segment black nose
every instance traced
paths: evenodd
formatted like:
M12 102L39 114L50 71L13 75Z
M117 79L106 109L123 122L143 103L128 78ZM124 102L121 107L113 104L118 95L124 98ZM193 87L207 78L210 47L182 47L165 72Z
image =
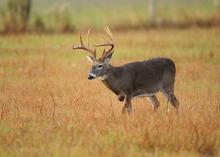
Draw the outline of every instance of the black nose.
M91 80L95 79L95 77L90 75L88 75L88 79Z

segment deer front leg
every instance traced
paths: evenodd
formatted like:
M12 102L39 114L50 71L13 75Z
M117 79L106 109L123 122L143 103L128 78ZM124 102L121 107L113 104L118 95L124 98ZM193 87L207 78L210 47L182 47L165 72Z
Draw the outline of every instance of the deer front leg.
M131 115L132 113L132 108L131 99L130 98L126 96L124 99L123 107L122 112L124 114L125 114L127 110L128 115Z
M149 100L152 104L153 111L156 111L160 105L158 100L155 95L148 97Z

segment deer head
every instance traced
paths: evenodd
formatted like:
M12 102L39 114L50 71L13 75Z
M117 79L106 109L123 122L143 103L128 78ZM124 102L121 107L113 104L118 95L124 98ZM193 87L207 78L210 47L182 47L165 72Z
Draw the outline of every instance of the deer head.
M92 50L90 47L89 40L90 30L88 30L87 39L87 47L84 43L82 37L81 33L80 35L80 41L81 45L77 46L73 45L73 50L80 49L84 50L90 54L87 56L88 60L92 62L92 65L91 70L88 76L88 79L91 80L97 78L105 79L108 69L110 66L109 62L111 58L114 51L114 42L112 34L109 28L107 27L106 27L104 28L109 38L109 40L105 40L105 42L106 43L93 45L93 46L97 47L110 47L109 49L105 50L105 48L104 49L101 57L97 59L96 56L96 49Z

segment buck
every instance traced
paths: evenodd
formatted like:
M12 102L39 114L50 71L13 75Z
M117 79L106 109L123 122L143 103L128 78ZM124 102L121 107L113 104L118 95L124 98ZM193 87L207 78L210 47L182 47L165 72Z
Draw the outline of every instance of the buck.
M105 30L109 38L106 42L101 44L93 45L91 46L98 47L109 47L106 51L105 48L101 57L97 59L96 56L96 50L91 50L89 42L89 37L90 31L88 31L87 38L88 45L84 44L81 33L80 36L80 41L81 45L73 45L73 50L80 49L84 50L90 54L88 58L92 63L91 71L88 76L88 79L91 80L98 78L112 91L118 96L119 101L124 101L123 106L122 113L128 112L130 115L132 111L132 106L131 99L139 97L148 97L152 103L153 109L155 112L160 105L158 100L155 95L157 92L161 91L163 94L172 105L178 112L179 103L177 99L174 94L174 90L175 76L176 70L175 65L173 61L167 58L156 58L138 62L134 62L126 64L122 66L116 67L113 66L109 63L113 54L114 50L114 43L113 36L111 32L107 26Z

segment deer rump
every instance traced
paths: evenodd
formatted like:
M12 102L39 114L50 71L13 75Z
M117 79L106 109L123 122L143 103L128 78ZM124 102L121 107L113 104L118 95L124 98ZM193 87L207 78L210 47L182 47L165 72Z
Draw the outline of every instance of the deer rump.
M175 65L173 61L167 58L153 58L155 59L150 59L145 61L129 63L122 66L111 69L110 70L106 80L103 80L103 83L118 96L120 101L123 101L125 96L128 96L132 98L139 97L152 96L157 92L165 88L173 88L175 80L175 76L176 70Z

